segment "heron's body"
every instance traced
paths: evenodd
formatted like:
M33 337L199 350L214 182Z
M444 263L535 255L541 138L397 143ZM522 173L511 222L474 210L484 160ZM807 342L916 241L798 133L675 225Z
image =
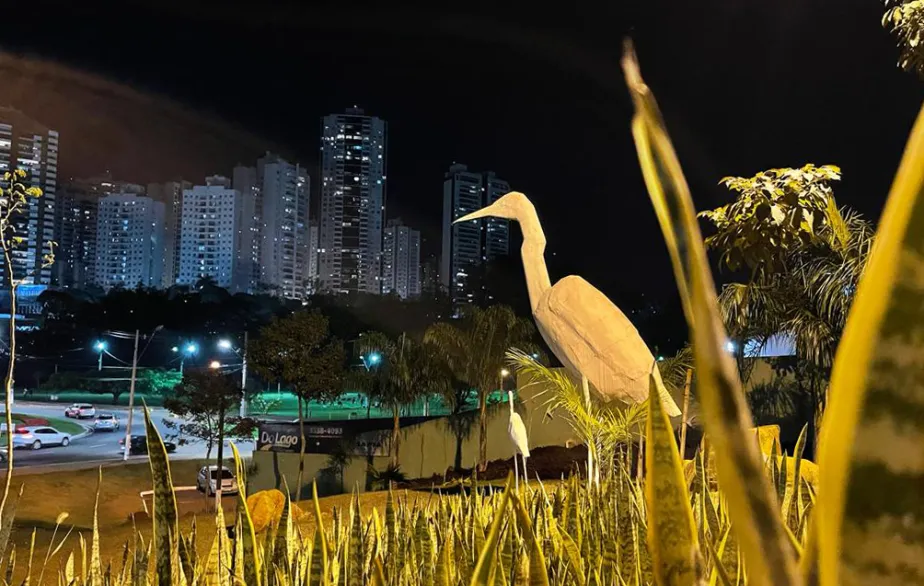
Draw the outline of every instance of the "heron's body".
M516 487L518 491L518 484L519 474L517 460L517 453L522 459L524 480L528 483L528 477L526 471L526 462L530 455L527 432L521 417L514 409L513 395L512 391L507 391L510 413L508 427L508 434L516 450L513 457Z
M534 206L522 193L510 192L489 206L455 221L460 222L487 216L500 217L515 220L520 224L523 234L522 257L532 312L541 335L555 355L570 372L587 380L604 403L616 399L628 403L637 403L647 399L649 392L649 376L653 371L660 396L670 417L681 413L661 381L653 356L631 322L608 298L581 277L569 275L552 286L544 258L546 241Z
M521 454L525 458L530 457L527 433L526 428L519 414L512 410L508 425L508 433L517 453Z

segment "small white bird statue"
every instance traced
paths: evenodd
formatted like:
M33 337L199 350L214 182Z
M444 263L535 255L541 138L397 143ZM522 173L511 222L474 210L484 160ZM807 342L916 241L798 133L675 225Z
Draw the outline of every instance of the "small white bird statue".
M497 217L518 221L523 234L521 253L532 312L540 333L555 355L572 373L582 378L585 396L589 402L588 380L604 402L617 399L627 403L644 402L649 396L649 383L654 357L631 322L608 298L579 276L567 276L552 286L544 258L546 240L534 206L523 193L510 192L487 207L457 219L456 223L487 217ZM662 383L659 372L655 367L654 373L660 396L669 416L680 416L680 410Z
M519 414L514 411L513 391L507 391L510 410L510 414L508 426L508 433L516 451L513 458L515 471L515 486L518 491L518 480L519 474L517 460L517 452L522 456L523 471L524 481L528 484L528 478L526 468L526 461L530 454L526 428Z

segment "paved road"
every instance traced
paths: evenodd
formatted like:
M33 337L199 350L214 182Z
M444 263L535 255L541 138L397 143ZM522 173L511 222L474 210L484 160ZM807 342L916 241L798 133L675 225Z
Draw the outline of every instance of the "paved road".
M125 428L128 418L128 409L124 407L99 409L117 414L122 424L120 430L113 432L94 432L83 438L73 440L68 447L49 447L37 451L25 450L16 450L14 457L14 468L70 463L118 460L122 458L120 442L125 436ZM17 401L14 408L16 412L45 417L63 418L64 405L52 405L41 403L30 403ZM179 422L169 412L162 408L151 408L152 420L163 438L178 444L177 429L169 427L168 422ZM170 455L170 459L198 458L206 456L206 447L204 442L194 440L184 445L178 445L176 452ZM135 408L132 423L132 435L146 435L144 425L143 412L141 408ZM253 448L252 442L238 443L242 456L249 456ZM81 420L80 423L92 427L92 420ZM130 460L143 459L147 456L132 456ZM230 449L226 451L230 458Z

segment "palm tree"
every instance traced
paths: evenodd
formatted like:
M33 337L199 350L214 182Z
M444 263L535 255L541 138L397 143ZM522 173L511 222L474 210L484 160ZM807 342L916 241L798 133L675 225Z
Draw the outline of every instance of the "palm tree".
M397 467L400 447L400 416L402 408L422 397L445 393L443 388L451 382L443 376L445 370L441 368L431 347L415 342L404 333L393 341L380 332L368 332L359 337L359 351L366 357L376 352L380 358L372 365L364 358L365 370L358 373L354 380L366 391L370 398L390 407L392 411L393 425L391 447L392 462Z
M543 389L536 396L546 398L545 404L549 413L559 410L564 411L573 430L595 456L587 461L593 463L594 470L588 470L588 479L599 483L600 475L609 472L621 447L631 445L640 434L647 418L647 402L628 405L615 402L605 405L593 400L588 404L581 387L564 369L552 369L533 359L532 355L517 349L507 351L508 362L529 381L523 387L538 386Z
M817 422L825 403L824 390L855 292L873 244L873 227L854 211L832 208L827 215L827 225L813 240L795 248L787 254L780 270L757 272L750 282L725 285L719 299L728 330L733 339L754 341L761 346L778 337L783 337L793 343L798 359L807 363L803 368L797 368L813 408L812 439L817 435ZM743 356L743 348L739 346L739 353Z
M432 325L426 332L424 339L436 349L458 380L476 390L478 395L479 415L479 469L483 471L487 461L487 399L490 392L498 387L499 375L505 364L505 354L511 347L518 347L531 352L539 349L533 342L535 327L531 319L519 317L508 306L496 305L485 309L471 307L460 320L454 323L443 322Z

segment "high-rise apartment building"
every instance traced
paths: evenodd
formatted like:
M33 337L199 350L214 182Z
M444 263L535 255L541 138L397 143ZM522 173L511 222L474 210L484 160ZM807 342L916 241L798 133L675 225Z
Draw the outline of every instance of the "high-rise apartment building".
M498 257L510 255L509 225L509 220L492 217L484 219L484 260L489 262ZM482 180L484 192L484 205L490 205L511 191L509 183L499 178L492 172L485 172L482 176Z
M382 294L388 294L394 292L402 299L415 298L420 297L421 291L420 232L402 224L401 220L390 220L384 230L382 262Z
M55 263L53 267L54 282L59 286L82 288L96 283L97 237L99 200L108 195L121 193L143 195L145 190L141 185L114 180L109 172L97 176L84 178L73 178L58 185L55 238L57 244Z
M309 223L308 268L308 276L307 287L309 295L318 292L318 273L319 225L315 220Z
M273 287L280 296L292 299L303 299L307 291L306 284L308 272L308 214L310 198L310 187L309 178L303 167L286 161L277 156L268 155L258 162L258 174L262 179L262 205L261 216L262 222L261 245L261 281Z
M490 172L483 173L470 171L465 165L453 164L444 176L443 192L442 253L440 271L441 283L455 305L474 302L476 297L472 280L474 274L484 263L500 256L509 254L509 221L495 218L474 220L454 225L455 220L490 204L509 191L509 184Z
M162 280L162 287L168 288L176 284L179 276L180 252L180 237L182 222L183 196L184 191L192 188L192 183L180 180L147 184L147 195L156 201L163 202L165 210L165 229L164 264Z
M164 204L148 197L132 193L120 193L105 196L99 200L97 227L96 283L105 289L120 286L131 288L141 285L147 287L160 287L162 283L164 240Z
M26 177L20 181L27 187L41 188L43 195L39 198L30 198L23 212L14 220L18 236L25 239L12 253L14 278L24 283L50 284L53 272L51 266L45 266L44 257L50 253L54 236L55 224L58 149L59 134L12 108L0 108L0 173L19 169L26 173ZM6 270L1 270L0 283L6 283Z
M177 284L191 286L203 278L212 278L218 286L237 292L250 290L248 275L239 274L239 236L241 204L242 197L240 192L230 187L231 181L225 177L215 176L206 179L206 185L198 185L184 191L182 198L179 265Z
M381 294L381 265L382 235L386 198L387 126L385 121L365 114L361 109L351 108L344 113L324 116L321 127L321 191L319 247L319 281L322 292Z
M233 169L232 180L232 187L241 194L238 233L238 266L236 270L240 276L248 285L251 290L257 290L262 281L261 262L262 220L262 177L258 181L258 167L239 165Z

